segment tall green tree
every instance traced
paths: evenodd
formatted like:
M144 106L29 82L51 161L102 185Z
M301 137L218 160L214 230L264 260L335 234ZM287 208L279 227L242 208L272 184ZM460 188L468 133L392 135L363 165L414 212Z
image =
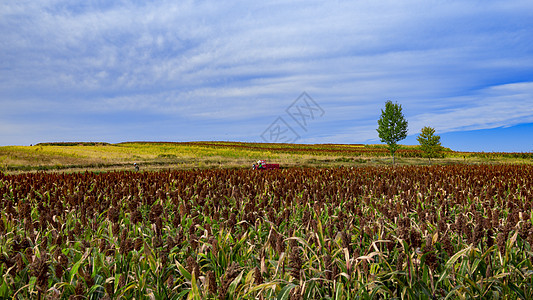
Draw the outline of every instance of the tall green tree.
M383 142L386 143L391 154L393 159L393 165L395 162L395 153L400 147L397 143L401 140L405 139L407 135L408 123L403 114L401 105L397 103L393 103L390 100L385 103L385 109L381 111L381 116L378 122L378 127L377 131L382 143Z
M417 138L420 145L420 149L424 152L424 156L428 158L431 165L431 158L435 158L439 156L442 148L439 135L435 135L435 129L431 127L426 126L421 129L421 132Z

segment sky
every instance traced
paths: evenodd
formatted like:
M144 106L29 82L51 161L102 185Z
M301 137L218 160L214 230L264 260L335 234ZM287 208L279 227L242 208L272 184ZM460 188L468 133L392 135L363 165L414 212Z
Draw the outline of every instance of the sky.
M486 1L421 0L347 1L340 0L318 1L191 1L101 1L19 0L0 2L0 145L28 145L40 142L85 141L121 142L126 141L203 141L207 140L261 142L329 143L380 143L377 133L377 122L387 99L399 104L409 124L409 136L399 143L417 144L416 138L423 126L432 126L441 137L442 144L455 150L525 152L533 151L533 6L532 0Z

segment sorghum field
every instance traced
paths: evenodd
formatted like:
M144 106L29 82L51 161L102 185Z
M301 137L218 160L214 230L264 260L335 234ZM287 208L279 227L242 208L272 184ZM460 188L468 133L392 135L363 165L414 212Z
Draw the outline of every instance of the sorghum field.
M0 297L18 299L144 299L259 299L438 298L533 299L533 217L533 165L455 165L451 166L423 166L336 168L322 169L308 168L261 171L224 169L179 171L83 173L26 173L14 175L0 175Z

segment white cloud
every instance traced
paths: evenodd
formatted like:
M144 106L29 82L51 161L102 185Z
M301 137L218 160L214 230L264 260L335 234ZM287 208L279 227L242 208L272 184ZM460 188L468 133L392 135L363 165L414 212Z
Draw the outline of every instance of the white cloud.
M426 113L415 116L411 122L411 128L418 132L423 126L431 126L437 128L442 133L454 131L468 130L487 129L505 126L510 126L522 123L528 123L533 122L533 82L522 82L524 83L507 84L490 87L482 90L472 96L462 97L459 99L461 103L465 103L467 106L458 108L452 107L438 112Z
M217 129L239 120L242 128L266 126L303 91L307 91L327 112L315 133L307 133L308 140L363 141L376 135L374 127L382 105L388 99L401 103L410 120L411 133L430 122L442 132L510 125L531 121L531 84L514 85L509 83L530 81L533 63L530 33L533 26L533 3L520 0L502 2L426 1L277 1L264 3L244 1L156 1L147 3L127 1L94 4L57 1L0 2L0 103L9 114L27 122L29 114L44 113L90 115L104 114L143 113L198 121L215 120Z

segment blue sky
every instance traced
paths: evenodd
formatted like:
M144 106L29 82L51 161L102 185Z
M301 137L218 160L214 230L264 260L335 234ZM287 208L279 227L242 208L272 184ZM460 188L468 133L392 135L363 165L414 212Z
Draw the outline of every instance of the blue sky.
M409 136L403 143L416 145L416 136L422 126L432 126L442 137L443 145L459 150L482 151L532 151L533 97L533 6L532 0L490 1L311 1L99 1L22 0L0 2L0 145L28 144L47 141L180 141L203 140L265 141L265 131L281 118L300 143L378 143L377 120L387 99L400 103L409 122ZM300 115L308 121L301 127L287 108L300 105L303 91L314 109Z

